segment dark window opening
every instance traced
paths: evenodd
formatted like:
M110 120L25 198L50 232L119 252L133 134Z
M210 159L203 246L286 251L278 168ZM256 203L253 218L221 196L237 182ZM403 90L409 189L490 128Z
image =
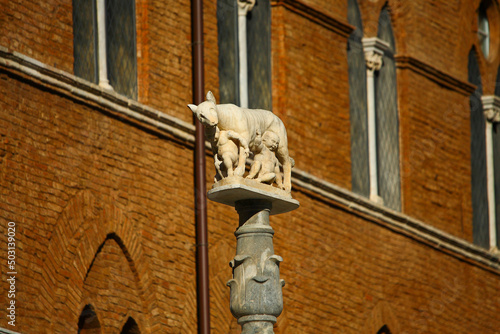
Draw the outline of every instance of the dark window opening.
M375 79L375 85L377 140L377 154L379 195L383 198L384 205L399 212L401 208L400 169L399 144L399 120L397 102L397 87L396 66L394 58L395 50L395 44L390 15L388 8L384 7L381 12L378 25L378 37L389 44L389 49L384 51L383 61L383 65L380 70L376 72Z
M364 52L362 43L363 33L362 22L358 5L357 0L348 0L348 22L356 28L349 37L347 45L347 54L349 82L350 119L351 127L350 131L351 139L351 157L352 191L368 198L370 191L368 145L367 110L366 73L366 65Z
M471 156L471 187L473 218L473 240L475 244L485 248L489 248L489 220L488 209L487 186L486 157L485 120L481 98L482 96L482 84L476 52L473 48L469 53L468 68L468 79L470 83L476 86L476 90L470 95L470 118L471 144L470 148Z
M97 316L94 309L92 305L89 304L84 307L79 318L78 325L78 334L101 334L101 326Z
M377 334L391 334L391 332L388 327L389 326L385 325L381 327L377 332Z
M96 0L73 0L73 21L74 53L74 74L77 76L94 83L98 83L98 53L96 11Z
M135 0L106 0L105 4L106 12L106 40L107 56L108 78L111 85L115 91L130 98L137 98L136 38L135 7Z
M140 334L140 331L138 326L134 319L131 317L129 317L123 327L121 332L119 333L124 334Z

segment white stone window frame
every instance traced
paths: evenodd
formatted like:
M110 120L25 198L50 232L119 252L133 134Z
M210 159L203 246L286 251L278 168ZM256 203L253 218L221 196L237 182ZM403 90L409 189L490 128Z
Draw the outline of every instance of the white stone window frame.
M493 151L493 124L500 123L500 96L489 95L487 96L482 96L481 99L486 120L485 125L486 160L487 186L488 209L489 241L490 250L494 251L498 250L498 246L496 222L496 211L495 184L495 171Z

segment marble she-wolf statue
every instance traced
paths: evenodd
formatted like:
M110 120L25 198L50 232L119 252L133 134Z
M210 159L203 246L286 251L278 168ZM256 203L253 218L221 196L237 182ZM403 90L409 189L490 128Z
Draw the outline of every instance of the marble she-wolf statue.
M220 131L232 131L236 133L245 140L249 148L253 152L254 143L257 133L263 134L269 131L275 133L279 138L279 143L276 152L276 157L283 167L284 180L283 181L283 187L289 194L291 191L291 177L292 161L289 155L286 129L282 121L270 111L258 109L250 109L242 108L232 104L217 104L214 96L210 90L207 94L207 101L203 102L197 106L192 104L188 106L207 130L207 134L216 133L216 127ZM239 155L245 153L241 149Z

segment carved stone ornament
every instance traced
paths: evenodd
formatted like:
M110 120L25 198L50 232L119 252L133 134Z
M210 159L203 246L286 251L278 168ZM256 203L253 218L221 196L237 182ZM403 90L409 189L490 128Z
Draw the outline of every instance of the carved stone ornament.
M375 52L374 51L370 51L370 52L365 53L366 66L368 70L374 71L378 71L382 67L383 61L383 55Z
M282 121L271 112L266 110L242 108L232 104L217 104L212 92L208 92L206 101L198 105L187 105L193 112L206 129L206 137L211 142L216 170L215 183L227 178L243 178L245 173L245 162L248 157L253 157L253 162L246 177L248 183L252 183L259 188L258 184L264 184L277 190L282 189L283 195L291 197L291 172L294 162L289 156L286 130ZM278 187L271 187L274 183Z
M494 123L499 123L500 121L500 109L489 109L484 111L484 115L485 115L487 121Z
M492 123L499 123L500 121L500 97L494 95L491 95L487 96L482 96L481 98L483 106L484 112L484 113L486 120Z
M238 15L245 15L252 10L255 4L255 0L239 0L237 1L238 5Z
M362 41L365 57L367 69L371 71L379 71L383 64L383 58L384 52L390 48L390 45L385 41L376 37L371 37L369 38L363 38Z

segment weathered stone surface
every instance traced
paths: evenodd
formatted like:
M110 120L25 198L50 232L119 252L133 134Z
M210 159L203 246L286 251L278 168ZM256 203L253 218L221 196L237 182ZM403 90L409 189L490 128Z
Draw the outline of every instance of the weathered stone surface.
M291 198L291 196L285 191L275 187L257 182L253 180L235 176L226 178L214 184L212 188L208 193L208 198L213 201L235 207L237 201L251 199L261 199L268 200L272 205L270 212L271 215L289 212L299 207L299 202Z
M207 100L198 105L189 104L188 106L206 129L206 135L212 146L217 173L216 180L235 175L242 176L245 171L245 161L251 152L255 157L248 178L261 182L270 184L274 182L288 193L291 193L291 170L294 164L294 160L290 158L288 150L288 142L286 129L281 119L268 110L242 108L232 104L217 104L214 96L210 90L207 94ZM280 172L280 164L282 165L283 173Z
M230 177L222 180L215 184L208 194L209 199L235 207L239 217L239 226L235 233L237 240L236 255L230 263L234 276L226 283L230 288L230 308L231 312L241 326L243 334L274 334L273 325L283 310L283 303L282 288L285 284L284 280L280 279L279 264L283 261L282 257L274 254L273 239L274 232L269 222L269 215L292 211L297 208L300 204L284 191L252 180L239 177Z

